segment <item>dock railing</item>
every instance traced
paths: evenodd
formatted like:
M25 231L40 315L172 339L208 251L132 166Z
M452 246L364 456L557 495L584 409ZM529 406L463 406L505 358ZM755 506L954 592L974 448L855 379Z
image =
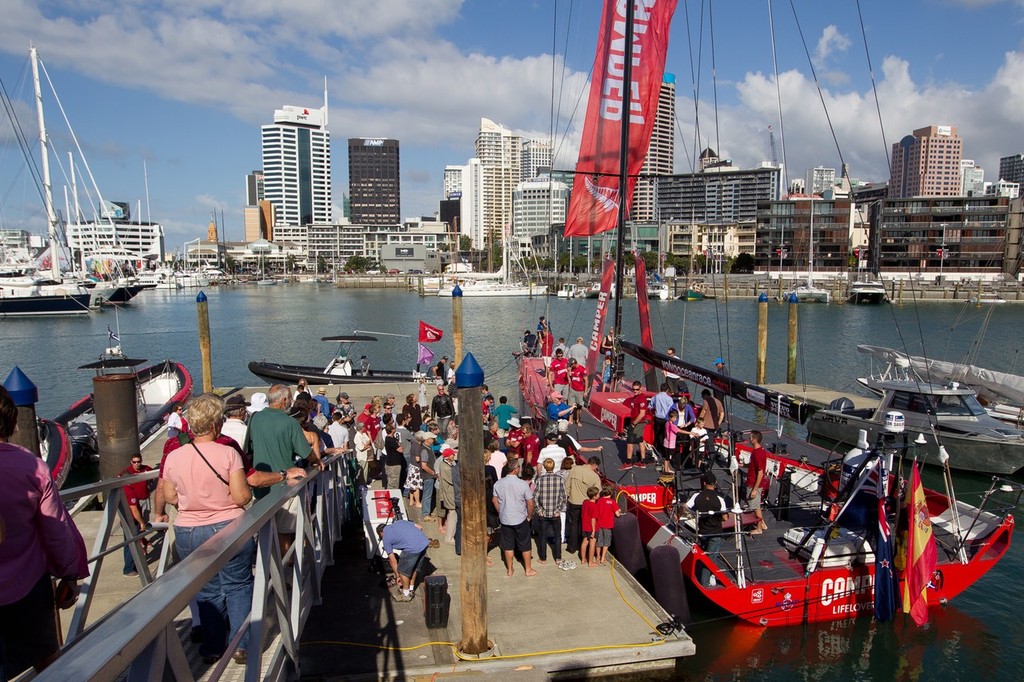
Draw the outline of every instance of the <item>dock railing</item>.
M83 581L80 598L74 609L66 643L58 659L35 678L42 680L112 680L127 671L127 680L163 679L167 670L175 680L195 680L195 672L190 666L176 621L204 585L248 542L256 537L257 549L252 606L246 626L250 634L244 680L281 679L299 672L298 641L311 608L320 602L320 585L325 569L333 563L333 548L355 504L346 497L352 474L347 458L338 454L325 460L325 471L311 470L303 481L290 486L276 485L237 519L180 562L169 567L170 543L165 542L153 578L140 548L143 536L164 531L161 527L137 534L123 491L125 483L156 478L158 471L120 478L71 489L61 495L66 504L77 502L73 510L106 493L100 525L89 559L91 576ZM132 549L143 589L93 623L86 623L104 558L127 545ZM282 555L275 515L295 497L300 497L295 543ZM210 673L202 669L204 679L217 680L225 672L242 630ZM120 526L126 539L120 543L113 535Z

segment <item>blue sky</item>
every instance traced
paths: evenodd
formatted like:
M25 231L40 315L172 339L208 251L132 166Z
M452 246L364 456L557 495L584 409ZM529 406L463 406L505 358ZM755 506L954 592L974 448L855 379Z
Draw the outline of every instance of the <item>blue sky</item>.
M402 216L432 214L440 197L443 167L470 158L480 117L490 118L520 132L546 138L554 127L560 167L571 167L575 160L600 12L598 0L304 0L295 4L268 0L5 0L0 32L0 78L17 105L20 125L35 135L27 67L27 45L35 43L105 198L145 204L143 161L147 164L152 218L166 225L169 249L205 233L211 210L223 211L228 239L240 239L245 174L260 165L259 129L281 105L320 106L325 75L330 87L335 205L347 189L347 137L389 136L401 140ZM885 180L888 147L913 129L934 123L957 125L966 151L995 181L999 157L1024 151L1024 57L1021 0L860 0L886 137L880 132L855 2L792 1L822 87L842 154L857 179ZM673 23L667 69L677 75L677 171L690 170L695 124L690 54L700 53L700 139L744 167L769 159L768 124L780 133L766 0L717 0L711 4L680 0ZM788 175L796 178L815 165L839 167L839 156L813 82L789 0L773 0ZM0 121L0 226L42 230L43 211L5 117ZM68 150L68 135L52 98L47 100L47 124L57 148ZM54 171L55 193L61 206L65 181ZM717 88L711 78L711 36L714 40ZM552 90L557 94L557 125L551 123Z

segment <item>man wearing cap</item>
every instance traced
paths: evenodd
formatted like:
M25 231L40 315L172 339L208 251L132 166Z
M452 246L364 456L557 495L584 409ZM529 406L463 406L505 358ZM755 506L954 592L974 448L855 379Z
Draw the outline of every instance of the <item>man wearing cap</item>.
M696 493L685 503L686 507L697 514L697 528L701 548L707 553L710 560L714 562L719 558L722 539L724 515L727 511L725 499L719 495L716 489L717 480L715 474L709 471L701 476L702 489ZM704 586L714 586L716 581L713 575L705 567L701 581Z
M673 396L677 396L680 391L679 385L680 375L668 371L664 371L664 381L669 387L669 391ZM668 347L665 354L675 359L676 355L676 349L673 347Z
M433 369L433 375L437 384L443 386L447 384L447 368L448 356L441 356L441 358Z
M317 389L317 394L314 399L318 407L318 415L323 415L323 424L317 424L318 428L324 428L330 418L332 411L330 402L326 396L326 388L322 386ZM313 415L315 424L317 415Z
M556 390L551 393L549 397L549 403L547 409L547 414L549 422L556 422L560 419L568 419L571 414L573 409L565 400L562 393Z
M547 374L548 383L553 391L565 393L568 389L569 379L568 361L562 348L557 348L554 352L554 356L550 363Z
M725 365L723 357L717 357L714 362L715 367L715 371L724 377L728 378L730 375L728 370ZM725 394L720 391L716 390L714 395L719 401L724 400Z
M507 464L509 474L494 484L492 501L499 514L501 529L501 544L508 577L514 574L514 556L516 549L522 553L526 577L537 576L537 571L532 567L531 536L530 519L533 515L534 507L533 492L529 484L518 477L523 465L517 460Z
M349 394L343 391L338 394L337 399L337 404L335 410L342 414L341 424L348 429L352 428L354 424L356 415L355 409L351 402Z
M508 432L505 440L506 452L509 458L515 458L522 457L521 450L523 435L521 423L517 417L512 417L508 419Z
M430 413L438 423L439 429L442 434L447 433L447 428L448 424L455 415L455 407L452 398L448 395L444 384L437 385L437 395L431 400Z
M248 428L244 420L246 413L246 409L250 404L242 394L231 395L226 401L224 412L225 420L221 428L221 434L230 437L241 446L245 441L245 436Z
M546 446L541 450L538 457L538 462L542 465L545 460L551 458L554 462L554 470L559 472L562 462L567 455L566 450L557 443L559 435L557 430L548 430L545 435Z

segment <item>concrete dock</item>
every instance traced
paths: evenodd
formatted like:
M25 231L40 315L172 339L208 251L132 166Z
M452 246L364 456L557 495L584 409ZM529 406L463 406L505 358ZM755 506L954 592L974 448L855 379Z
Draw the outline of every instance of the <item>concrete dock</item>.
M534 564L540 574L527 579L520 563L513 577L507 578L498 548L489 552L494 564L488 570L488 638L494 642L494 657L479 661L460 661L453 646L461 637L459 579L461 560L441 537L439 548L428 550L430 573L448 577L451 611L447 629L427 630L420 593L412 603L394 603L380 575L369 570L365 555L361 525L353 524L336 549L336 563L323 575L322 604L313 609L302 633L301 676L308 679L366 679L465 676L494 673L526 679L546 679L551 676L573 677L675 670L680 658L695 654L694 643L685 632L661 636L655 628L670 617L632 577L614 563L596 568L581 567L562 572L550 557L546 565ZM106 558L99 576L88 622L95 622L139 591L141 578L122 575L119 549ZM357 384L328 386L329 398L347 390L357 411L374 396L394 393L400 406L407 394L418 392L418 384ZM213 669L200 661L197 647L187 642L191 624L187 609L175 619L195 678L207 679ZM75 519L91 551L103 512L81 512ZM155 467L159 463L165 438L157 437L143 451L144 462ZM248 397L269 387L233 387L216 389L222 395L242 394ZM221 680L242 679L244 667L229 663ZM149 552L150 568L155 568L160 549L158 544ZM429 536L438 537L437 523L423 524ZM121 542L120 532L115 530L111 543ZM418 510L411 510L412 520L419 521Z

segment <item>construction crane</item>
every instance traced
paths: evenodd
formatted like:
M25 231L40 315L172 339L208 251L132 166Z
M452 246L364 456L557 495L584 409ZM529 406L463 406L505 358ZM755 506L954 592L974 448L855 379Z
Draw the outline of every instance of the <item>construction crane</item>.
M768 132L772 157L772 162L774 166L778 167L778 162L776 146L773 130L771 124L768 127Z

